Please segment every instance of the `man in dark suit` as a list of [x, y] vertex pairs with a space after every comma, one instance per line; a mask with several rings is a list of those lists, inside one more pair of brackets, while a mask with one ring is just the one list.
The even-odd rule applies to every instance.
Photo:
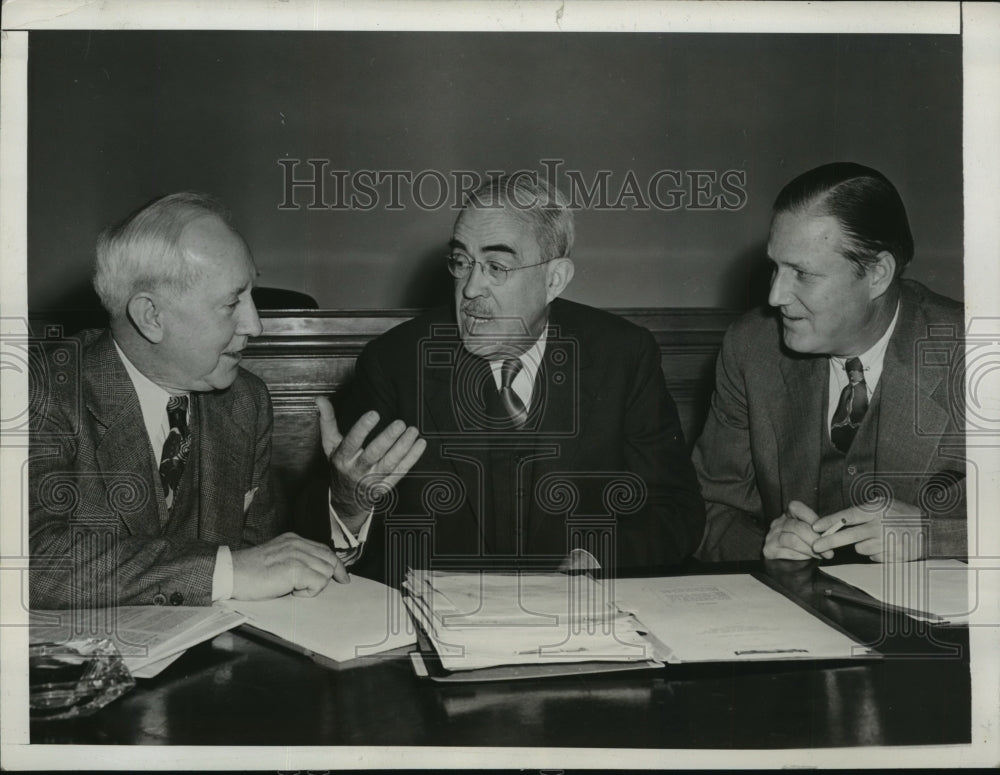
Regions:
[[899, 276], [913, 255], [913, 242], [903, 204], [895, 188], [881, 173], [855, 163], [834, 163], [811, 170], [787, 184], [776, 200], [767, 251], [773, 267], [768, 309], [752, 310], [728, 330], [718, 362], [711, 412], [693, 455], [707, 506], [707, 529], [697, 556], [713, 560], [768, 558], [831, 558], [837, 548], [853, 546], [856, 554], [876, 561], [908, 560], [929, 556], [963, 556], [966, 552], [964, 429], [961, 371], [964, 322], [962, 305]]
[[288, 593], [316, 595], [332, 578], [348, 579], [342, 563], [329, 547], [282, 531], [284, 520], [275, 504], [270, 477], [272, 410], [266, 386], [238, 365], [247, 340], [262, 330], [250, 293], [257, 273], [248, 249], [218, 201], [197, 194], [175, 194], [154, 201], [105, 234], [98, 243], [95, 286], [110, 316], [110, 328], [40, 347], [31, 374], [31, 457], [29, 466], [30, 604], [36, 608], [89, 607], [144, 604], [203, 605], [222, 598], [266, 599]]
[[[330, 404], [321, 403], [323, 437], [333, 465], [333, 506], [364, 547], [357, 571], [393, 580], [405, 567], [558, 565], [561, 560], [586, 565], [595, 559], [606, 571], [673, 564], [690, 555], [702, 534], [703, 508], [674, 405], [666, 389], [657, 345], [650, 332], [608, 313], [558, 298], [572, 280], [573, 215], [561, 194], [523, 177], [497, 179], [472, 195], [456, 221], [446, 265], [454, 278], [454, 306], [425, 313], [370, 342], [359, 358], [354, 381], [339, 399], [337, 415], [358, 426], [341, 441]], [[389, 492], [383, 479], [375, 489], [365, 483], [415, 454], [420, 456], [410, 473]], [[398, 450], [364, 442], [364, 434], [391, 421], [385, 429], [398, 437]], [[372, 513], [372, 489], [385, 494]]]

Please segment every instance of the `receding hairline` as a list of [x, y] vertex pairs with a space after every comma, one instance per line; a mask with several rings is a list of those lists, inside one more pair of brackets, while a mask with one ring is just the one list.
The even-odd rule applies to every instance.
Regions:
[[844, 226], [836, 215], [813, 206], [808, 205], [803, 207], [798, 207], [776, 211], [772, 215], [769, 227], [767, 244], [765, 248], [765, 252], [768, 258], [773, 259], [770, 253], [770, 244], [776, 222], [782, 216], [802, 218], [813, 222], [824, 220], [836, 229], [835, 235], [838, 240], [838, 252], [843, 253], [842, 248], [847, 237]]
[[455, 236], [461, 222], [471, 211], [488, 213], [493, 212], [501, 212], [505, 217], [518, 223], [526, 230], [527, 234], [534, 244], [541, 250], [542, 246], [539, 233], [541, 226], [537, 220], [521, 208], [513, 207], [507, 203], [499, 204], [478, 205], [470, 202], [464, 206], [456, 219], [453, 231], [453, 235], [449, 242], [449, 246], [460, 246], [468, 250], [473, 247], [484, 252], [498, 252], [509, 253], [518, 257], [523, 261], [523, 257], [508, 240], [492, 239], [486, 239], [488, 244], [466, 245]]
[[182, 226], [176, 240], [175, 249], [181, 253], [185, 248], [185, 243], [189, 243], [194, 239], [198, 239], [195, 230], [208, 224], [213, 224], [202, 237], [212, 237], [211, 232], [226, 233], [236, 242], [252, 261], [248, 244], [241, 234], [229, 223], [216, 213], [204, 212], [192, 218]]
[[197, 252], [184, 248], [197, 247], [198, 234], [213, 236], [217, 239], [228, 240], [217, 226], [204, 219], [214, 217], [240, 240], [243, 249], [249, 255], [249, 247], [233, 225], [230, 212], [221, 201], [210, 195], [192, 191], [182, 191], [152, 200], [101, 232], [97, 240], [93, 280], [94, 287], [112, 318], [126, 314], [128, 302], [139, 292], [173, 289], [184, 291], [199, 281], [203, 269], [211, 267], [198, 260], [188, 260]]
[[[251, 268], [251, 287], [254, 279], [259, 274], [247, 243], [240, 233], [220, 215], [210, 212], [204, 212], [192, 218], [182, 226], [173, 245], [167, 255], [184, 274], [184, 279], [179, 282], [177, 277], [173, 277], [166, 271], [146, 278], [151, 285], [143, 290], [151, 291], [162, 289], [171, 294], [177, 294], [187, 290], [196, 282], [206, 276], [212, 269], [212, 264], [219, 253], [203, 249], [207, 245], [211, 245], [213, 238], [225, 234], [238, 248], [246, 262]], [[199, 234], [196, 230], [209, 224], [208, 229]]]

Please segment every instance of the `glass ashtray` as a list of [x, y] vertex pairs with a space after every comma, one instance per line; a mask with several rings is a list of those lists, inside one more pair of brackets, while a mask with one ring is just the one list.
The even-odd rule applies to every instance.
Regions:
[[135, 687], [135, 681], [111, 639], [93, 639], [70, 640], [62, 644], [40, 643], [29, 647], [30, 716], [35, 719], [52, 720], [89, 716]]

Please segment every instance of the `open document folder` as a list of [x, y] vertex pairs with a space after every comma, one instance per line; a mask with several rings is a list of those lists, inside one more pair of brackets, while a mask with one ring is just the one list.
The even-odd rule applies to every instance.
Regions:
[[414, 628], [402, 605], [398, 591], [376, 581], [353, 575], [349, 584], [330, 583], [315, 597], [287, 595], [277, 599], [262, 601], [243, 601], [231, 600], [221, 604], [245, 616], [249, 625], [275, 636], [289, 645], [339, 663], [369, 657], [416, 643]]
[[870, 597], [860, 594], [846, 594], [838, 590], [831, 590], [831, 596], [836, 599], [907, 614], [916, 619], [938, 624], [960, 624], [968, 622], [971, 614], [969, 587], [970, 581], [975, 582], [975, 572], [965, 563], [952, 559], [905, 562], [852, 564], [823, 567], [822, 571], [856, 588]]
[[635, 618], [616, 609], [602, 584], [586, 575], [514, 573], [506, 574], [480, 572], [450, 573], [410, 570], [404, 583], [405, 603], [430, 640], [443, 668], [450, 671], [471, 671], [503, 665], [544, 665], [592, 662], [649, 662], [653, 656], [651, 644], [639, 634]]
[[669, 663], [720, 661], [791, 659], [838, 659], [870, 655], [874, 653], [827, 624], [778, 592], [748, 574], [733, 574], [611, 580], [607, 582], [619, 609], [634, 613], [646, 630], [669, 652], [657, 655]]

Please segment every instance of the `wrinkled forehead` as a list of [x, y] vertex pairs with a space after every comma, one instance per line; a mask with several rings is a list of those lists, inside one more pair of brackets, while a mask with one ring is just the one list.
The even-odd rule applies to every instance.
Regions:
[[523, 250], [539, 247], [535, 231], [534, 220], [529, 213], [508, 205], [468, 205], [460, 214], [456, 221], [452, 238], [470, 250], [482, 250], [492, 245], [505, 244], [518, 247]]

